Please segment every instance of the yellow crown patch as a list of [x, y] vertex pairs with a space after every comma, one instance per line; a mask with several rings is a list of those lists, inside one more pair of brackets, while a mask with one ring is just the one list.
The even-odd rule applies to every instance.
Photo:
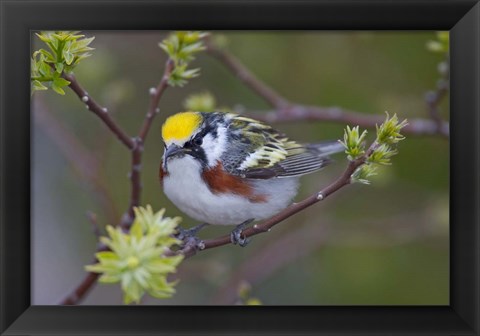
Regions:
[[196, 129], [200, 126], [202, 119], [199, 113], [191, 112], [181, 112], [183, 113], [178, 113], [167, 118], [162, 127], [162, 137], [165, 142], [168, 142], [174, 140], [183, 141], [188, 139]]

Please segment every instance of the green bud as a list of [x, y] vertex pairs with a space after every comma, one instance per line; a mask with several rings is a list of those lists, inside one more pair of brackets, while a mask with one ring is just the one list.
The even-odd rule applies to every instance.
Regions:
[[431, 40], [426, 43], [426, 47], [429, 51], [437, 53], [448, 53], [449, 51], [449, 32], [447, 31], [440, 31], [442, 32], [437, 32], [436, 37], [438, 38], [435, 40]]
[[370, 184], [369, 178], [377, 174], [376, 171], [376, 167], [372, 165], [368, 164], [364, 164], [358, 168], [357, 169], [352, 175], [351, 178], [351, 182], [354, 183]]
[[444, 51], [443, 45], [440, 42], [436, 41], [428, 41], [426, 46], [429, 51], [436, 52], [440, 52]]
[[262, 302], [257, 298], [250, 298], [246, 300], [245, 305], [254, 306], [258, 305], [262, 305]]
[[386, 112], [386, 119], [380, 126], [376, 125], [377, 135], [377, 142], [380, 144], [395, 144], [404, 139], [400, 132], [402, 128], [409, 124], [406, 119], [399, 123], [396, 113], [390, 119], [388, 112]]
[[397, 154], [397, 151], [386, 144], [382, 144], [377, 147], [371, 154], [367, 159], [367, 162], [372, 163], [374, 163], [382, 165], [391, 165], [390, 158], [396, 154]]
[[194, 111], [211, 112], [216, 110], [216, 102], [215, 98], [212, 94], [208, 92], [203, 92], [205, 93], [193, 94], [186, 98], [183, 104], [186, 110], [190, 111]]
[[199, 74], [199, 69], [187, 69], [190, 62], [194, 60], [197, 53], [205, 49], [205, 47], [202, 39], [208, 34], [200, 32], [192, 32], [178, 31], [172, 33], [158, 45], [164, 50], [167, 54], [174, 62], [174, 68], [169, 77], [168, 84], [171, 86], [179, 86], [181, 87], [186, 84], [188, 80], [198, 76]]
[[239, 298], [243, 299], [243, 300], [247, 299], [250, 294], [252, 288], [250, 284], [251, 283], [245, 282], [247, 281], [242, 281], [239, 286], [238, 289], [238, 294]]
[[[66, 31], [57, 31], [55, 32], [45, 32], [37, 33], [36, 36], [47, 45], [50, 51], [43, 49], [34, 52], [31, 63], [31, 81], [36, 81], [36, 83], [32, 83], [32, 91], [39, 90], [44, 90], [49, 86], [56, 92], [63, 95], [66, 92], [62, 89], [70, 83], [59, 76], [63, 73], [71, 73], [75, 66], [83, 59], [90, 56], [89, 51], [94, 49], [88, 46], [95, 38], [84, 38], [84, 35], [79, 35], [78, 32]], [[42, 85], [38, 85], [39, 81]]]
[[228, 39], [224, 34], [220, 34], [216, 33], [211, 37], [211, 43], [217, 48], [221, 49], [225, 49], [228, 45]]
[[137, 257], [131, 256], [127, 258], [126, 262], [129, 269], [133, 269], [137, 268], [140, 262], [139, 261]]
[[239, 303], [237, 304], [250, 305], [262, 305], [262, 303], [259, 299], [254, 297], [250, 297], [251, 292], [252, 288], [251, 284], [246, 281], [242, 281], [238, 287], [237, 294], [238, 292]]
[[163, 255], [165, 250], [180, 242], [172, 237], [180, 219], [163, 217], [164, 209], [154, 214], [150, 205], [145, 208], [141, 207], [134, 209], [136, 216], [129, 233], [125, 233], [118, 227], [107, 226], [108, 237], [101, 237], [101, 241], [112, 251], [100, 252], [96, 254], [98, 260], [97, 264], [85, 266], [85, 269], [90, 272], [101, 273], [99, 281], [103, 283], [121, 283], [125, 303], [138, 302], [146, 292], [155, 298], [169, 298], [175, 293], [174, 287], [177, 282], [168, 282], [166, 278], [168, 274], [175, 272], [179, 263], [183, 260], [183, 256], [175, 256], [167, 257]]
[[32, 83], [32, 94], [33, 92], [34, 91], [45, 90], [49, 89], [47, 87], [43, 85], [40, 81], [36, 80], [33, 80]]
[[351, 128], [348, 125], [344, 133], [344, 141], [342, 143], [346, 149], [345, 151], [348, 155], [348, 160], [362, 159], [364, 163], [361, 164], [350, 177], [353, 184], [357, 182], [366, 184], [370, 183], [369, 178], [376, 174], [376, 165], [390, 165], [391, 157], [397, 154], [397, 151], [392, 147], [405, 138], [400, 134], [400, 130], [408, 124], [406, 120], [399, 122], [398, 118], [395, 113], [391, 118], [387, 112], [386, 120], [379, 126], [376, 126], [377, 139], [371, 146], [367, 153], [363, 143], [366, 134], [365, 130], [361, 135], [358, 126]]
[[177, 86], [182, 87], [189, 81], [187, 80], [198, 76], [199, 74], [200, 69], [192, 69], [188, 70], [186, 69], [187, 65], [186, 63], [179, 65], [175, 66], [175, 67], [170, 75], [168, 82], [169, 85], [173, 87]]
[[340, 141], [345, 148], [345, 152], [348, 156], [348, 160], [352, 161], [362, 156], [365, 152], [365, 148], [364, 141], [368, 131], [364, 130], [360, 135], [359, 126], [351, 128], [348, 125], [344, 132], [344, 140]]

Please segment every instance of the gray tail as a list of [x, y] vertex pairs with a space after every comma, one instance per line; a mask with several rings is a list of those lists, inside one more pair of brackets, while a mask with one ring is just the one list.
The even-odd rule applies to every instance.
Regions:
[[328, 156], [337, 153], [342, 152], [346, 149], [345, 148], [338, 140], [328, 140], [330, 141], [325, 141], [320, 143], [310, 144], [309, 143], [306, 147], [310, 150], [317, 152], [320, 157]]

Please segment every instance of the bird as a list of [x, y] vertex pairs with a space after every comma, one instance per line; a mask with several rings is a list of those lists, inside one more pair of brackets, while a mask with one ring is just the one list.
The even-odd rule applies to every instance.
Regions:
[[190, 217], [203, 223], [189, 230], [182, 230], [181, 238], [194, 235], [206, 225], [236, 225], [230, 236], [232, 243], [244, 246], [249, 242], [241, 234], [245, 227], [252, 222], [268, 218], [278, 213], [291, 204], [298, 191], [300, 176], [318, 171], [332, 162], [329, 156], [345, 150], [344, 146], [337, 140], [324, 141], [319, 143], [300, 143], [290, 139], [286, 135], [265, 123], [236, 113], [219, 111], [211, 112], [186, 111], [174, 114], [168, 117], [162, 125], [161, 132], [164, 148], [159, 174], [161, 184], [165, 194], [173, 204]]

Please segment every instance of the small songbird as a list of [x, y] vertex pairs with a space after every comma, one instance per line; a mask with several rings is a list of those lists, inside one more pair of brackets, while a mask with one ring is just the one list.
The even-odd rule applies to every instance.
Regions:
[[[165, 194], [178, 208], [189, 216], [206, 224], [237, 226], [231, 233], [231, 242], [244, 246], [247, 242], [241, 233], [245, 226], [253, 221], [271, 217], [287, 207], [297, 193], [300, 176], [317, 171], [331, 162], [328, 155], [345, 150], [343, 145], [337, 141], [331, 141], [314, 144], [301, 144], [289, 139], [283, 134], [266, 124], [234, 113], [218, 112], [182, 112], [168, 117], [162, 127], [162, 136], [165, 147], [160, 172], [160, 178]], [[190, 230], [193, 234], [205, 224]]]

